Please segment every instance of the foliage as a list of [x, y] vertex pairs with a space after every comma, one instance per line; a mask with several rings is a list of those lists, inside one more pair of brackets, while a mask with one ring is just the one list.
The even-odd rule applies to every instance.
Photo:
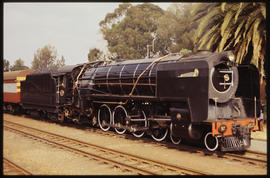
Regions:
[[159, 7], [150, 3], [145, 3], [133, 6], [129, 3], [123, 3], [112, 13], [108, 13], [103, 21], [100, 22], [101, 31], [103, 34], [104, 38], [108, 43], [108, 49], [111, 54], [114, 58], [124, 58], [128, 59], [137, 58], [145, 58], [147, 50], [147, 45], [152, 44], [153, 39], [157, 38], [156, 39], [155, 51], [159, 51], [163, 54], [167, 53], [164, 42], [160, 40], [156, 32], [157, 30], [158, 20], [165, 12]]
[[182, 48], [179, 53], [181, 54], [179, 55], [185, 55], [183, 54], [191, 53], [193, 51], [188, 49]]
[[193, 22], [191, 16], [191, 11], [194, 5], [190, 3], [175, 3], [171, 5], [170, 5], [168, 9], [166, 10], [164, 15], [159, 19], [157, 32], [160, 37], [164, 42], [165, 40], [165, 45], [168, 46], [168, 51], [174, 53], [174, 52], [178, 52], [183, 48], [193, 50], [194, 46], [194, 37], [198, 22]]
[[94, 61], [103, 60], [104, 58], [103, 52], [96, 48], [92, 48], [94, 49], [90, 49], [88, 55], [88, 61], [90, 62]]
[[201, 21], [197, 30], [196, 47], [198, 49], [205, 49], [213, 51], [233, 50], [236, 55], [236, 63], [252, 63], [258, 67], [263, 76], [263, 66], [266, 49], [266, 14], [265, 3], [256, 2], [242, 2], [240, 3], [201, 3], [197, 4], [193, 11], [194, 16], [193, 20], [197, 20]]
[[32, 62], [32, 68], [35, 69], [39, 70], [43, 70], [48, 68], [61, 67], [65, 65], [65, 60], [63, 56], [62, 55], [61, 59], [57, 59], [57, 51], [55, 47], [50, 45], [45, 45], [41, 50], [40, 48], [35, 52], [33, 61]]
[[56, 64], [55, 65], [57, 68], [65, 66], [65, 60], [64, 56], [61, 56], [61, 59], [57, 60], [56, 59]]
[[19, 58], [19, 59], [16, 60], [13, 66], [10, 67], [10, 70], [12, 71], [25, 70], [30, 68], [24, 65], [24, 61], [23, 60]]
[[6, 72], [10, 70], [10, 64], [8, 60], [4, 59], [3, 62], [3, 71]]

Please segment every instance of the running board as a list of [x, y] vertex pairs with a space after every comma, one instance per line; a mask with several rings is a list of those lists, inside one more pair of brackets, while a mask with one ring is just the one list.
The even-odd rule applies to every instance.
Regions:
[[141, 131], [145, 131], [149, 130], [149, 127], [144, 127], [128, 126], [122, 125], [118, 123], [119, 124], [109, 124], [106, 123], [102, 124], [102, 126], [106, 126], [119, 129], [123, 129], [128, 130], [128, 131], [134, 133], [132, 132]]

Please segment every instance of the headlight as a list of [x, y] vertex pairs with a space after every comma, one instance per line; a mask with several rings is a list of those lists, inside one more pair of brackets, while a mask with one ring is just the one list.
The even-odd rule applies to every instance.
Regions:
[[219, 130], [220, 133], [224, 133], [227, 129], [227, 126], [225, 125], [221, 125], [218, 130]]
[[235, 60], [235, 56], [233, 55], [229, 55], [228, 57], [231, 62], [234, 62]]
[[254, 122], [249, 122], [248, 125], [247, 125], [249, 129], [253, 129], [255, 126]]
[[235, 58], [234, 54], [230, 51], [227, 56], [230, 61], [234, 63], [235, 62]]

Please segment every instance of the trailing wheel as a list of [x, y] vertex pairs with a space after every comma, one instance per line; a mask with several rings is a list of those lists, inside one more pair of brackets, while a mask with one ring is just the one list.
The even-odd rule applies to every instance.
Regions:
[[165, 139], [168, 133], [168, 128], [160, 127], [154, 128], [156, 127], [152, 128], [151, 129], [152, 133], [151, 135], [153, 139], [159, 142]]
[[[144, 111], [141, 111], [141, 118], [145, 120], [143, 121], [138, 122], [137, 126], [143, 127], [147, 127], [147, 123], [146, 116]], [[145, 131], [137, 131], [133, 133], [134, 136], [138, 138], [142, 137], [144, 135]]]
[[[121, 126], [125, 126], [126, 124], [126, 118], [128, 115], [127, 116], [127, 111], [125, 109], [122, 105], [118, 105], [114, 110], [113, 115], [113, 124], [115, 124], [121, 127]], [[117, 127], [115, 127], [115, 131], [119, 134], [124, 134], [126, 130], [126, 129], [121, 128]]]
[[217, 137], [213, 137], [212, 134], [212, 132], [209, 132], [205, 135], [204, 140], [204, 144], [206, 148], [210, 151], [215, 151], [218, 147], [219, 146], [218, 139]]
[[51, 121], [56, 122], [58, 121], [58, 114], [52, 113], [48, 113], [48, 117]]
[[177, 137], [173, 136], [172, 132], [173, 134], [173, 123], [171, 123], [170, 126], [170, 138], [172, 142], [172, 143], [177, 144], [178, 144], [182, 141], [181, 137]]
[[109, 107], [105, 104], [101, 105], [98, 111], [98, 123], [100, 128], [104, 131], [108, 131], [110, 128], [111, 127], [106, 125], [106, 124], [110, 124], [111, 122], [111, 111]]

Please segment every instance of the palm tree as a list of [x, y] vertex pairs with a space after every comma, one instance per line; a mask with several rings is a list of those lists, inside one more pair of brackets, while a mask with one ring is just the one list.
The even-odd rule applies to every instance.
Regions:
[[236, 63], [252, 63], [259, 69], [261, 76], [261, 80], [264, 75], [263, 67], [266, 50], [266, 7], [265, 3], [257, 2], [242, 2], [240, 3], [198, 3], [192, 12], [194, 17], [194, 21], [200, 21], [197, 31], [196, 41], [195, 44], [197, 49], [203, 49], [215, 51], [233, 50], [236, 56]]

